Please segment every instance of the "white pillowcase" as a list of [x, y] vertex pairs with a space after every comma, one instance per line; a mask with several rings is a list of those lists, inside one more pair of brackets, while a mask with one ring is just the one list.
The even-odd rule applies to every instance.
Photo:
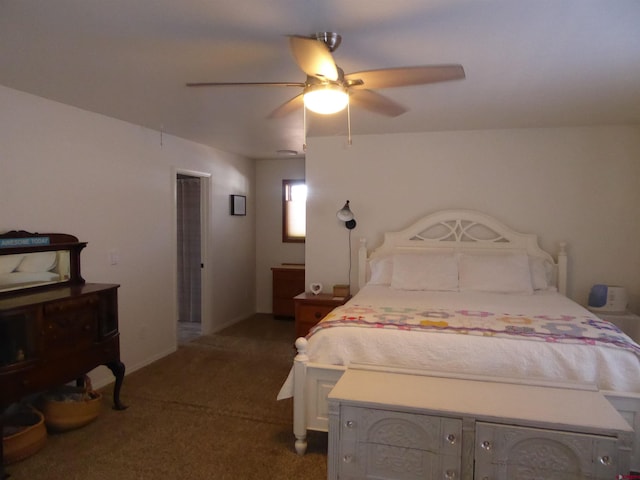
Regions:
[[529, 257], [529, 263], [532, 280], [532, 285], [534, 290], [547, 290], [551, 284], [553, 272], [553, 265], [548, 261], [539, 257]]
[[34, 273], [39, 272], [45, 272], [51, 270], [56, 264], [56, 251], [51, 251], [49, 252], [39, 252], [26, 254], [18, 266], [17, 271]]
[[409, 290], [454, 291], [458, 291], [458, 267], [456, 255], [449, 253], [434, 253], [408, 254], [397, 254], [393, 256], [393, 267], [391, 287], [395, 289]]
[[524, 254], [511, 253], [507, 254], [479, 254], [461, 254], [459, 261], [459, 285], [460, 291], [475, 291], [501, 293], [510, 293], [533, 294], [533, 288], [528, 256]]
[[0, 255], [0, 273], [9, 273], [13, 272], [20, 263], [24, 256], [24, 254], [14, 254], [10, 255]]
[[371, 275], [368, 284], [373, 285], [390, 285], [392, 280], [393, 264], [393, 255], [388, 255], [386, 256], [378, 257], [371, 260], [369, 264], [371, 271]]

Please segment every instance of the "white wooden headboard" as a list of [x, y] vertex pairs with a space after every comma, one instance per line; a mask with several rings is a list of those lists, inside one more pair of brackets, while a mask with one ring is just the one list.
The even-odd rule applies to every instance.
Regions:
[[368, 261], [376, 257], [391, 254], [398, 251], [446, 250], [459, 252], [498, 251], [511, 251], [526, 252], [529, 256], [540, 257], [552, 263], [555, 268], [554, 280], [559, 292], [566, 295], [567, 279], [567, 266], [566, 243], [561, 242], [556, 262], [551, 255], [540, 248], [535, 234], [527, 234], [514, 231], [491, 216], [472, 210], [445, 210], [424, 217], [402, 231], [385, 233], [382, 245], [368, 254], [366, 239], [360, 239], [358, 258], [358, 285], [361, 289], [367, 282]]

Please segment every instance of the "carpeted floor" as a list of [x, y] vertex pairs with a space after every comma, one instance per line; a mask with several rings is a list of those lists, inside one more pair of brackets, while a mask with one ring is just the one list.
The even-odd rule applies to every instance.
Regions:
[[327, 434], [310, 432], [308, 454], [298, 457], [293, 448], [291, 400], [276, 401], [276, 395], [292, 364], [294, 334], [292, 322], [274, 319], [269, 315], [256, 315], [215, 335], [205, 336], [179, 347], [177, 352], [127, 376], [120, 397], [129, 408], [124, 411], [111, 410], [111, 389], [104, 389], [104, 408], [97, 420], [84, 428], [60, 434], [50, 434], [43, 450], [24, 461], [5, 467], [12, 480], [65, 479], [101, 480], [156, 479], [326, 479]]

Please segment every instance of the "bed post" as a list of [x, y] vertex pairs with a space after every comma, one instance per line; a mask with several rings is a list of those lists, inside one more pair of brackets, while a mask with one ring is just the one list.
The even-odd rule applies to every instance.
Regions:
[[359, 239], [358, 262], [358, 288], [361, 289], [365, 286], [366, 282], [366, 270], [367, 257], [366, 238], [362, 237]]
[[560, 293], [566, 296], [567, 294], [567, 261], [566, 242], [560, 242], [559, 244], [558, 261], [557, 259], [558, 267], [557, 288]]
[[296, 438], [295, 445], [295, 449], [298, 454], [303, 456], [307, 448], [306, 400], [305, 395], [306, 384], [307, 364], [309, 360], [307, 353], [308, 342], [306, 338], [301, 337], [296, 340], [295, 345], [298, 352], [294, 359], [294, 387], [293, 410], [293, 431]]

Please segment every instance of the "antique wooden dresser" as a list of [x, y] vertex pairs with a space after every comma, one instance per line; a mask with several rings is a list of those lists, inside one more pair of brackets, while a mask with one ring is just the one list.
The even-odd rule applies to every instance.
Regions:
[[[120, 359], [118, 320], [118, 285], [86, 283], [80, 273], [80, 252], [87, 245], [73, 236], [64, 234], [34, 234], [22, 231], [13, 231], [0, 236], [0, 413], [13, 403], [25, 397], [75, 380], [80, 384], [86, 373], [101, 365], [107, 366], [115, 376], [113, 400], [115, 410], [127, 408], [120, 402], [120, 392], [126, 368]], [[3, 467], [0, 467], [0, 480], [4, 477]], [[0, 442], [0, 459], [2, 451]]]

